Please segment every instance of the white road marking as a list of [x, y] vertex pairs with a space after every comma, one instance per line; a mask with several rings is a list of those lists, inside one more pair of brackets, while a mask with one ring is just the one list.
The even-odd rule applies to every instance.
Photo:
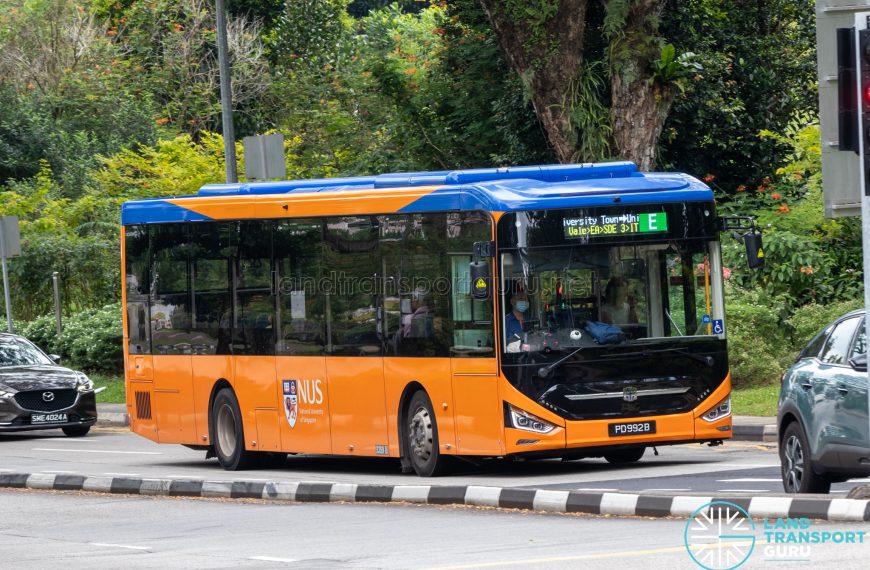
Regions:
[[253, 560], [269, 562], [278, 562], [291, 563], [299, 561], [297, 559], [281, 558], [277, 557], [261, 556], [255, 556], [248, 559]]
[[11, 472], [14, 470], [8, 469], [0, 469], [0, 472]]
[[718, 482], [738, 483], [761, 482], [781, 482], [781, 478], [736, 478], [732, 479], [722, 479], [716, 481]]
[[114, 548], [119, 548], [135, 550], [140, 550], [142, 551], [151, 549], [151, 547], [143, 546], [124, 545], [120, 544], [100, 543], [93, 542], [88, 544], [95, 546]]
[[162, 455], [162, 452], [127, 451], [101, 450], [66, 449], [50, 448], [33, 448], [32, 451], [68, 452], [79, 453], [92, 453], [115, 454], [127, 454], [150, 455]]
[[137, 473], [122, 473], [107, 472], [102, 474], [105, 475], [116, 476], [131, 477], [138, 477], [141, 475]]
[[757, 493], [770, 492], [770, 489], [719, 489], [715, 492], [736, 492], [753, 493]]
[[49, 471], [48, 470], [44, 471], [41, 471], [41, 473], [52, 474], [74, 474], [77, 472], [73, 471], [57, 470], [53, 470]]
[[240, 481], [247, 482], [245, 481], [264, 482], [269, 482], [274, 480], [272, 479], [248, 478], [234, 478], [233, 481]]
[[846, 493], [849, 491], [845, 490], [831, 490], [830, 493]]
[[735, 469], [738, 468], [754, 469], [757, 468], [779, 468], [782, 466], [778, 463], [762, 464], [748, 464], [740, 463], [724, 462], [716, 464], [715, 463], [716, 467], [726, 467]]
[[586, 488], [580, 487], [582, 488], [576, 488], [575, 490], [579, 491], [598, 492], [610, 492], [619, 491], [619, 489], [615, 488]]
[[687, 492], [692, 490], [688, 488], [650, 488], [642, 490], [645, 492], [655, 491], [666, 492]]

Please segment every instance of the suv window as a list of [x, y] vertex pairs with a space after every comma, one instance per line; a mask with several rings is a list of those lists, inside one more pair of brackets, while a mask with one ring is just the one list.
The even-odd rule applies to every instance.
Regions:
[[850, 356], [852, 343], [857, 327], [861, 320], [860, 317], [854, 317], [843, 321], [837, 325], [827, 341], [820, 357], [821, 362], [831, 364], [845, 364]]
[[859, 356], [867, 352], [866, 338], [866, 330], [864, 322], [862, 321], [857, 333], [851, 355], [851, 357]]
[[801, 353], [799, 358], [813, 358], [818, 357], [821, 350], [825, 342], [833, 328], [833, 325], [830, 325], [821, 332], [816, 335], [816, 337], [811, 340]]

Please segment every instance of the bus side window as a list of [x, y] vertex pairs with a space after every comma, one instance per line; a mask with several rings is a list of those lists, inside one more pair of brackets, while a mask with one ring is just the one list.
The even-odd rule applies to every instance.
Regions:
[[326, 294], [328, 347], [332, 355], [349, 356], [379, 356], [383, 352], [377, 302], [378, 296], [377, 286], [378, 276], [381, 272], [378, 247], [378, 230], [375, 217], [369, 216], [346, 216], [326, 219], [324, 258], [324, 266], [328, 272], [329, 293]]
[[228, 252], [230, 243], [230, 228], [237, 224], [231, 223], [220, 223], [204, 222], [191, 225], [191, 238], [190, 255], [192, 300], [191, 311], [191, 353], [196, 354], [230, 354], [228, 327], [231, 317], [229, 270]]
[[380, 217], [380, 236], [379, 241], [384, 279], [382, 286], [383, 333], [388, 356], [448, 357], [451, 326], [449, 318], [449, 296], [444, 276], [447, 270], [446, 240], [447, 236], [446, 213], [389, 215]]
[[151, 354], [150, 328], [148, 320], [149, 310], [149, 279], [150, 251], [148, 225], [130, 225], [125, 230], [126, 291], [128, 335], [128, 346], [130, 354]]
[[191, 354], [191, 325], [188, 260], [189, 238], [189, 223], [183, 223], [155, 226], [151, 232], [152, 267], [151, 274], [151, 308], [150, 317], [153, 354]]
[[277, 297], [277, 307], [274, 327], [277, 331], [276, 354], [310, 356], [323, 354], [326, 344], [325, 297], [319, 288], [320, 281], [324, 273], [322, 252], [323, 224], [321, 219], [293, 219], [276, 223], [273, 236], [275, 267], [275, 289]]
[[243, 221], [238, 223], [237, 230], [234, 234], [234, 248], [236, 252], [233, 270], [234, 285], [233, 290], [235, 311], [233, 347], [234, 354], [262, 355], [274, 355], [274, 322], [275, 304], [272, 290], [272, 221]]
[[472, 259], [473, 244], [477, 241], [487, 241], [491, 239], [491, 222], [489, 216], [481, 212], [448, 213], [447, 246], [450, 262], [451, 315], [453, 334], [451, 349], [451, 357], [494, 357], [493, 315], [492, 310], [493, 298], [486, 300], [471, 299], [469, 263]]

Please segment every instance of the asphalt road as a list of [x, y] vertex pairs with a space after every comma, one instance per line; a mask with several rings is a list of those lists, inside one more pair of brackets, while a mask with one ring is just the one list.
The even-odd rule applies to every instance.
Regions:
[[[281, 469], [234, 472], [223, 471], [214, 459], [205, 461], [204, 452], [191, 450], [179, 445], [159, 445], [122, 429], [95, 429], [85, 438], [67, 438], [58, 431], [0, 434], [0, 472], [57, 473], [93, 476], [114, 476], [224, 480], [314, 481], [385, 484], [414, 484], [420, 481], [413, 476], [399, 474], [397, 460], [311, 456], [291, 456]], [[640, 462], [626, 466], [614, 466], [599, 458], [567, 462], [552, 460], [528, 462], [489, 461], [479, 465], [461, 465], [452, 475], [431, 480], [425, 484], [448, 485], [480, 485], [575, 490], [609, 490], [675, 493], [712, 492], [780, 493], [779, 462], [775, 447], [769, 444], [742, 442], [728, 442], [722, 446], [712, 448], [695, 444], [660, 447], [658, 457], [650, 449]], [[858, 479], [834, 486], [832, 492], [841, 495], [854, 486], [870, 480]]]
[[[684, 547], [684, 520], [530, 514], [483, 508], [356, 504], [281, 504], [249, 500], [180, 499], [0, 489], [0, 561], [9, 570], [75, 569], [162, 569], [382, 568], [391, 569], [553, 568], [675, 570], [697, 568]], [[868, 544], [829, 544], [804, 547], [799, 559], [783, 557], [786, 552], [769, 549], [763, 542], [763, 523], [756, 520], [756, 545], [744, 568], [836, 568], [840, 570], [866, 568]], [[870, 524], [814, 523], [811, 530], [870, 532]]]

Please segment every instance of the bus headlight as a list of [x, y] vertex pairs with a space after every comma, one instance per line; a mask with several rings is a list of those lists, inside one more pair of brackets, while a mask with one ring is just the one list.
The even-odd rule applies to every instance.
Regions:
[[87, 392], [93, 390], [93, 383], [85, 374], [80, 372], [76, 372], [76, 390], [79, 392]]
[[713, 422], [731, 415], [731, 406], [730, 395], [721, 401], [715, 406], [702, 415], [702, 419], [708, 422]]
[[509, 410], [511, 426], [517, 429], [538, 433], [545, 434], [554, 430], [556, 426], [534, 415], [513, 406], [509, 406]]

